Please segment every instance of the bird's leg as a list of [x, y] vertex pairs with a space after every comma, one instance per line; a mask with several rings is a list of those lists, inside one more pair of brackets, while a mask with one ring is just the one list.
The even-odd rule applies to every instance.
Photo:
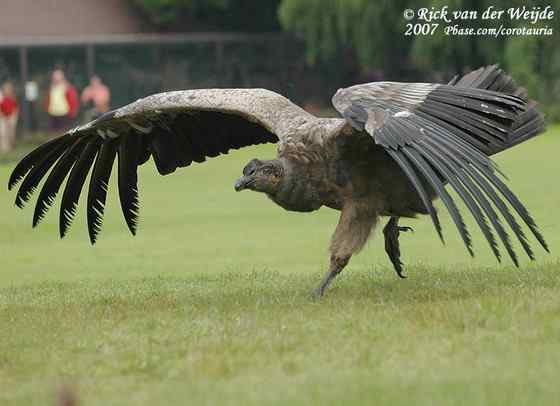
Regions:
[[327, 288], [334, 279], [344, 268], [348, 263], [351, 257], [351, 255], [340, 257], [332, 254], [330, 260], [330, 264], [329, 271], [325, 275], [322, 281], [319, 286], [315, 291], [316, 296], [323, 296]]
[[352, 255], [360, 250], [364, 245], [369, 237], [378, 217], [376, 211], [369, 207], [369, 201], [354, 201], [350, 200], [344, 205], [337, 227], [332, 237], [330, 249], [331, 254], [329, 270], [323, 279], [320, 285], [314, 292], [319, 296], [323, 296], [326, 289], [337, 275], [341, 272], [348, 263]]
[[391, 217], [389, 221], [384, 228], [383, 231], [385, 238], [385, 249], [393, 265], [396, 272], [400, 278], [407, 278], [403, 273], [403, 269], [402, 268], [403, 264], [400, 259], [400, 255], [399, 236], [400, 232], [414, 231], [411, 227], [402, 226], [398, 226], [399, 217]]

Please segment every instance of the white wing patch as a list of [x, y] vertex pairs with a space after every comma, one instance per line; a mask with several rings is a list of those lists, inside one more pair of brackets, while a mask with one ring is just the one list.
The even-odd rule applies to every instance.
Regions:
[[403, 111], [400, 111], [394, 114], [393, 116], [398, 118], [401, 117], [408, 117], [412, 115], [413, 114], [409, 111], [405, 111], [407, 110]]

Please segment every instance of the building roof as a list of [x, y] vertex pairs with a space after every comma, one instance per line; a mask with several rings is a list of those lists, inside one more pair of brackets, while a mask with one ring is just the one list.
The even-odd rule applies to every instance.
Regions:
[[81, 36], [115, 34], [132, 34], [142, 32], [142, 24], [141, 20], [130, 7], [127, 0], [6, 0], [0, 6], [0, 38], [5, 39], [18, 37], [73, 36], [77, 35]]

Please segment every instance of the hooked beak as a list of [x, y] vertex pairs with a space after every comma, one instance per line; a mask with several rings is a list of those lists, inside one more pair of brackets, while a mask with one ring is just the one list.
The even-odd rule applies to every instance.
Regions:
[[245, 189], [248, 183], [250, 183], [251, 179], [249, 177], [243, 176], [237, 180], [234, 186], [235, 191], [237, 192], [241, 191]]

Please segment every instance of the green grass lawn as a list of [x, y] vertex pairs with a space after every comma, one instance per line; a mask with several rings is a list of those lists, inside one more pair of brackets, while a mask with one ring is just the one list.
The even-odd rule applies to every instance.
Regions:
[[[474, 231], [476, 259], [469, 258], [447, 216], [441, 211], [447, 245], [442, 247], [428, 218], [402, 222], [416, 229], [400, 238], [408, 280], [397, 279], [385, 255], [379, 231], [361, 254], [354, 259], [321, 301], [310, 296], [328, 265], [327, 245], [339, 213], [325, 208], [314, 214], [287, 213], [256, 193], [235, 193], [232, 187], [244, 164], [253, 157], [273, 157], [274, 145], [240, 151], [160, 178], [150, 164], [141, 170], [140, 183], [142, 205], [139, 235], [133, 238], [127, 233], [112, 183], [104, 229], [95, 248], [89, 247], [83, 206], [67, 239], [58, 240], [58, 206], [54, 207], [36, 231], [31, 229], [32, 207], [22, 212], [13, 206], [14, 193], [0, 192], [0, 405], [51, 405], [60, 386], [68, 385], [85, 405], [273, 404], [502, 405], [555, 403], [560, 395], [560, 218], [559, 161], [560, 127], [552, 128], [548, 134], [496, 157], [511, 179], [510, 184], [533, 214], [552, 249], [550, 256], [534, 244], [538, 259], [534, 262], [523, 260], [521, 269], [496, 263], [480, 233]], [[13, 162], [0, 165], [0, 185], [5, 185]]]

